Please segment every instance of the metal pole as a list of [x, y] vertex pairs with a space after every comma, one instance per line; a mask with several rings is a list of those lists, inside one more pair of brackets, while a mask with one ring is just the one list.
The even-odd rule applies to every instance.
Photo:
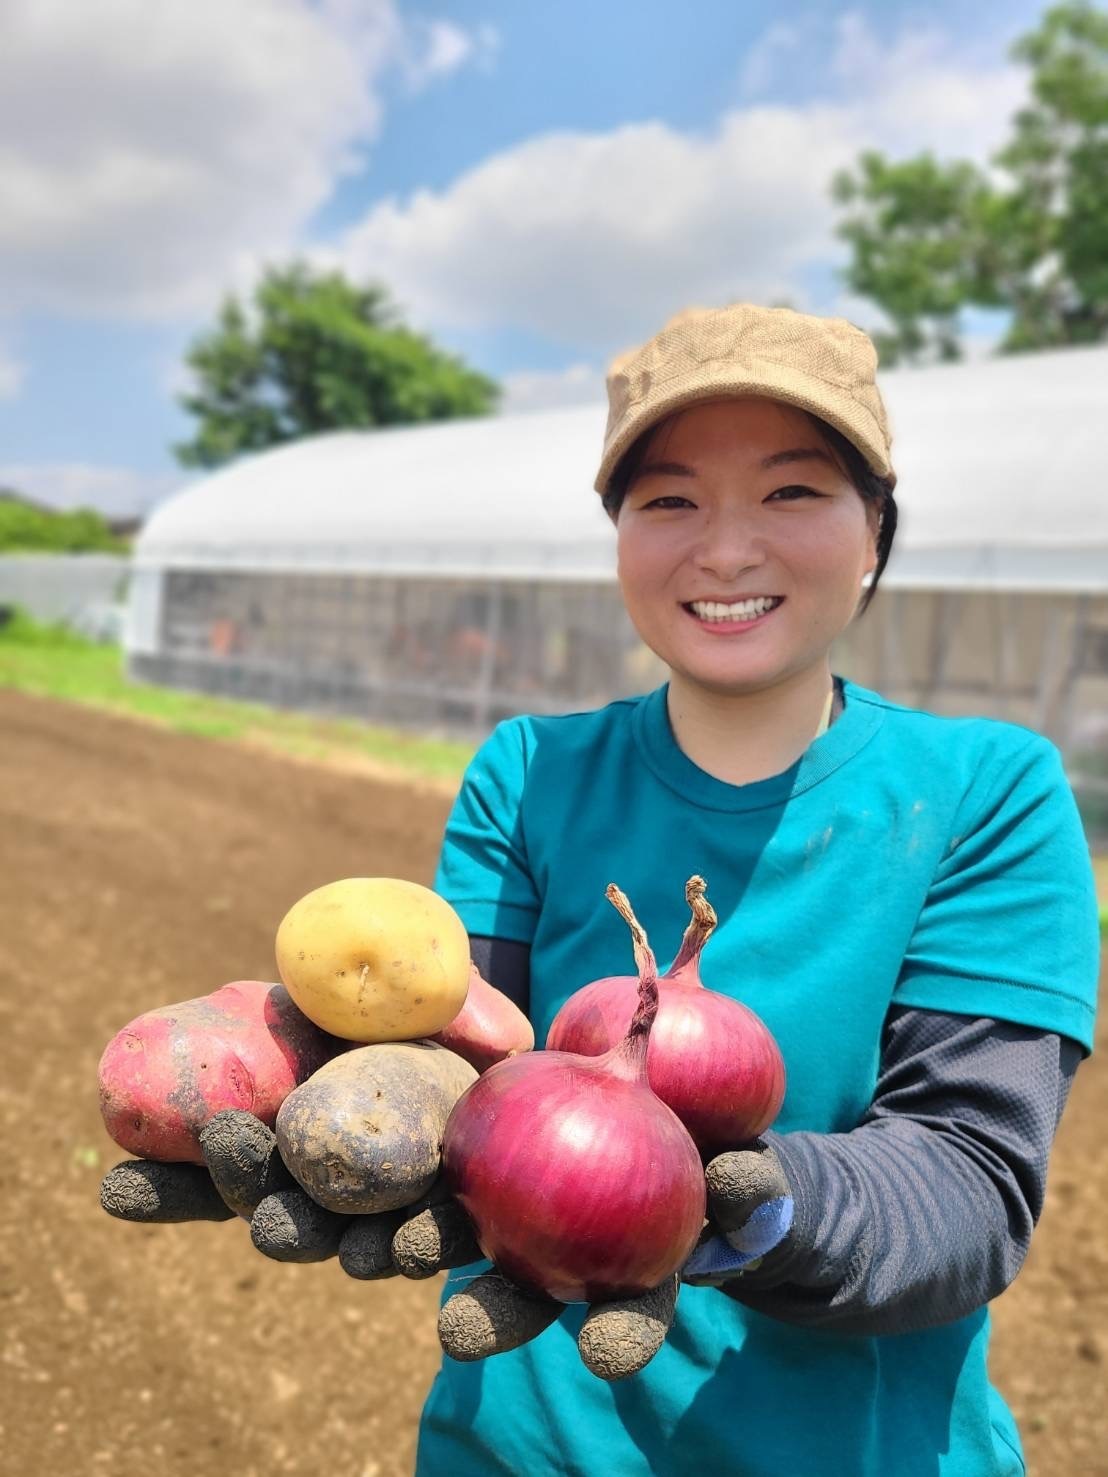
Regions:
[[500, 583], [495, 583], [490, 586], [488, 611], [485, 634], [486, 642], [481, 658], [474, 704], [474, 725], [483, 732], [487, 727], [487, 719], [490, 703], [495, 662], [501, 627], [502, 593]]
[[1083, 667], [1085, 635], [1088, 624], [1089, 596], [1080, 595], [1077, 602], [1075, 625], [1063, 688], [1059, 696], [1060, 713], [1058, 746], [1066, 759], [1071, 746], [1075, 721], [1075, 688]]

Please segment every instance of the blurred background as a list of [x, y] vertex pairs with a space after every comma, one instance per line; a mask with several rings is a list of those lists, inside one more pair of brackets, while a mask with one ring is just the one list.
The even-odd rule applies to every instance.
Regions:
[[[5, 1136], [0, 1471], [22, 1473], [266, 1471], [378, 1477], [410, 1470], [418, 1410], [437, 1361], [433, 1286], [356, 1287], [334, 1268], [263, 1265], [238, 1226], [142, 1228], [109, 1223], [96, 1204], [97, 1179], [119, 1156], [101, 1129], [93, 1084], [101, 1046], [133, 1014], [243, 977], [272, 978], [275, 926], [301, 893], [344, 874], [430, 877], [450, 799], [472, 747], [504, 715], [592, 707], [663, 680], [626, 619], [614, 580], [614, 534], [591, 487], [603, 434], [605, 363], [687, 305], [746, 300], [847, 317], [875, 337], [892, 424], [902, 523], [879, 596], [836, 651], [835, 669], [908, 705], [1008, 718], [1060, 745], [1108, 906], [1108, 8], [1092, 3], [786, 3], [527, 7], [463, 0], [417, 8], [397, 0], [0, 0], [0, 1012], [12, 1062], [0, 1091]], [[1080, 1072], [1030, 1265], [997, 1306], [995, 1375], [1021, 1421], [1033, 1472], [1108, 1472], [1108, 1426], [1100, 1408], [1108, 1292], [1100, 1113], [1108, 1108], [1108, 1077], [1097, 1055]]]

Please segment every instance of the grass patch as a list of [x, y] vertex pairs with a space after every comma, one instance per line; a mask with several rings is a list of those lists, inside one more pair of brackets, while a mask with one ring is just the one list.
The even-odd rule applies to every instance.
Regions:
[[19, 610], [0, 630], [0, 687], [85, 705], [142, 719], [173, 731], [216, 740], [263, 747], [301, 759], [350, 768], [372, 769], [447, 787], [455, 786], [475, 748], [471, 744], [425, 738], [352, 720], [319, 718], [229, 699], [194, 694], [132, 681], [126, 676], [120, 649], [91, 642], [59, 625], [41, 625]]

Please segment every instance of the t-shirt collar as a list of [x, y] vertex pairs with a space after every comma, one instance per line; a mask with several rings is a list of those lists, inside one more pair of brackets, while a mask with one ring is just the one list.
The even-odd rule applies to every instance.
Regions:
[[846, 679], [841, 679], [844, 702], [843, 711], [828, 730], [812, 742], [796, 762], [780, 774], [743, 785], [734, 785], [702, 771], [678, 746], [668, 717], [668, 681], [644, 697], [634, 710], [633, 721], [635, 738], [646, 764], [663, 783], [687, 800], [704, 808], [732, 812], [749, 811], [784, 802], [816, 786], [853, 757], [868, 743], [883, 722], [883, 709], [879, 697]]

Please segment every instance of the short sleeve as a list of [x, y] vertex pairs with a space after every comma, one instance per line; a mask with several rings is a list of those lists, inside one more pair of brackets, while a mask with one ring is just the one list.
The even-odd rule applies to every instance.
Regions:
[[455, 908], [470, 933], [531, 943], [539, 915], [539, 899], [529, 865], [523, 830], [522, 801], [526, 777], [525, 732], [519, 720], [509, 719], [499, 724], [470, 761], [447, 823], [433, 888]]
[[894, 1004], [1001, 1019], [1062, 1034], [1092, 1050], [1099, 963], [1099, 928], [1092, 865], [1078, 810], [1056, 747], [1038, 735], [969, 788], [913, 931], [894, 993]]

